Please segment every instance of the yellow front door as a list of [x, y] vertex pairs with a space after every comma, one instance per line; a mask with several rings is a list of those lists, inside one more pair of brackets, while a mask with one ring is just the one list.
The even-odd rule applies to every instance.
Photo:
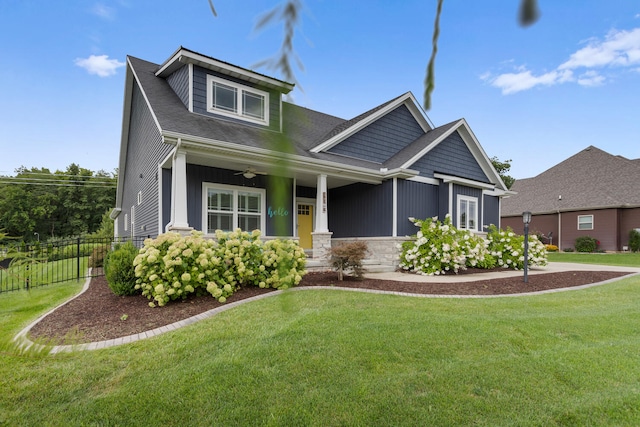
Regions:
[[300, 246], [304, 249], [312, 249], [312, 238], [311, 234], [313, 230], [313, 205], [307, 204], [298, 204], [298, 211], [297, 218], [299, 242]]

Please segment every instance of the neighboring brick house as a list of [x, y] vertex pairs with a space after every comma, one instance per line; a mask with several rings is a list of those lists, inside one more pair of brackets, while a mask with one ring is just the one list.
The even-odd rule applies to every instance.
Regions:
[[[398, 242], [417, 231], [408, 218], [442, 217], [450, 213], [456, 226], [482, 233], [484, 225], [500, 222], [500, 199], [507, 190], [464, 118], [434, 129], [412, 94], [407, 92], [350, 120], [346, 120], [283, 101], [282, 97], [293, 89], [294, 85], [181, 47], [164, 64], [158, 64], [131, 57], [127, 57], [123, 121], [116, 206], [112, 214], [116, 236], [155, 236], [170, 229], [185, 232], [196, 228], [211, 236], [215, 229], [261, 229], [265, 238], [278, 236], [293, 237], [317, 259], [325, 259], [332, 241], [365, 239], [379, 261], [396, 262]], [[282, 227], [276, 228], [278, 218]]]
[[576, 238], [587, 235], [600, 241], [599, 249], [606, 251], [621, 251], [627, 249], [630, 230], [640, 228], [640, 159], [631, 160], [620, 156], [612, 155], [593, 146], [589, 147], [533, 178], [517, 180], [511, 188], [516, 194], [504, 199], [502, 205], [502, 227], [509, 226], [521, 233], [523, 228], [522, 211], [532, 211], [532, 219], [530, 229], [546, 235], [552, 233], [553, 243], [561, 249], [574, 248]]

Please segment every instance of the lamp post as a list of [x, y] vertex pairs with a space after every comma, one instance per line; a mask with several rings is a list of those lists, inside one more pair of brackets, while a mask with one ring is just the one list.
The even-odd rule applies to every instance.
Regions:
[[525, 211], [522, 215], [524, 226], [524, 282], [527, 283], [528, 281], [528, 243], [529, 225], [531, 221], [531, 211]]

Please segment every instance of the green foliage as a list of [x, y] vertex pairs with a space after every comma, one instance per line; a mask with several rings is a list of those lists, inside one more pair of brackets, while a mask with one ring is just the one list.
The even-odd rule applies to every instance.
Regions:
[[368, 248], [366, 243], [362, 241], [356, 241], [354, 242], [344, 243], [331, 248], [331, 263], [334, 269], [338, 272], [339, 280], [343, 280], [343, 273], [347, 270], [351, 270], [356, 278], [361, 278], [364, 274], [365, 270], [362, 263], [368, 251]]
[[100, 224], [98, 228], [95, 232], [91, 234], [91, 237], [98, 238], [113, 238], [114, 234], [114, 221], [110, 217], [111, 209], [108, 209], [102, 216]]
[[71, 236], [94, 232], [100, 227], [104, 212], [114, 205], [116, 177], [103, 171], [94, 172], [72, 163], [65, 171], [52, 172], [45, 168], [19, 168], [14, 177], [3, 178], [0, 182], [0, 228], [4, 228], [11, 235], [20, 237], [26, 241], [34, 241], [36, 232], [44, 240], [46, 236]]
[[[497, 266], [507, 268], [519, 270], [524, 268], [524, 236], [515, 234], [509, 226], [506, 231], [491, 225], [488, 230], [489, 250], [496, 260]], [[546, 247], [538, 238], [535, 234], [531, 234], [528, 240], [528, 266], [543, 266], [547, 264], [547, 256]]]
[[576, 251], [581, 252], [595, 252], [597, 248], [599, 242], [595, 238], [588, 236], [581, 236], [576, 239], [575, 243], [575, 247]]
[[112, 251], [108, 252], [104, 260], [105, 276], [109, 286], [114, 293], [121, 296], [136, 294], [136, 280], [134, 266], [134, 260], [139, 250], [130, 242], [122, 244], [117, 244]]
[[194, 231], [191, 235], [184, 237], [177, 233], [165, 233], [154, 239], [147, 239], [139, 254], [134, 261], [136, 279], [136, 289], [142, 290], [142, 294], [151, 300], [150, 306], [163, 306], [171, 300], [184, 299], [190, 294], [208, 292], [222, 303], [239, 287], [248, 285], [268, 288], [285, 289], [298, 284], [304, 275], [305, 257], [303, 249], [294, 241], [274, 240], [262, 243], [259, 230], [249, 233], [238, 230], [228, 233], [217, 230], [215, 239], [204, 238], [201, 232]]
[[640, 233], [638, 230], [634, 229], [630, 231], [629, 236], [629, 247], [632, 252], [636, 252], [640, 251]]
[[459, 230], [453, 226], [450, 215], [447, 215], [442, 223], [435, 217], [423, 221], [409, 218], [420, 229], [415, 236], [415, 240], [404, 242], [401, 247], [402, 253], [400, 260], [400, 265], [403, 269], [426, 275], [437, 275], [452, 272], [456, 273], [461, 269], [465, 270], [468, 266], [480, 268], [492, 268], [494, 263], [488, 250], [488, 242], [468, 231]]
[[[403, 269], [413, 271], [419, 274], [436, 275], [452, 272], [456, 273], [469, 267], [488, 269], [496, 267], [519, 269], [524, 268], [524, 236], [518, 236], [510, 228], [506, 231], [500, 230], [494, 226], [490, 226], [486, 240], [468, 231], [455, 229], [448, 214], [442, 224], [436, 217], [423, 221], [409, 218], [421, 230], [416, 234], [415, 240], [403, 242], [400, 265]], [[534, 235], [530, 235], [529, 240], [529, 249], [528, 260], [530, 266], [547, 264], [545, 245]]]
[[98, 267], [104, 267], [104, 260], [109, 250], [109, 245], [101, 245], [94, 247], [92, 253], [89, 257], [88, 263], [89, 267], [93, 268]]
[[508, 175], [511, 165], [512, 159], [501, 161], [495, 156], [490, 159], [493, 166], [498, 173], [504, 183], [509, 190], [515, 181], [516, 180], [512, 176]]

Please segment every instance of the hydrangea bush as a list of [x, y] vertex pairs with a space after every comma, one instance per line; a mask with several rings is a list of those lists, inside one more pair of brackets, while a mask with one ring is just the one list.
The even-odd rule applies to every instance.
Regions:
[[[524, 265], [524, 237], [516, 235], [511, 229], [504, 231], [491, 226], [486, 239], [476, 235], [467, 230], [459, 230], [453, 225], [449, 214], [442, 222], [435, 217], [423, 221], [409, 218], [420, 229], [413, 240], [405, 242], [401, 245], [402, 253], [400, 259], [400, 265], [403, 269], [426, 275], [439, 275], [450, 271], [456, 273], [469, 267], [489, 269], [497, 266], [515, 269], [522, 269]], [[529, 239], [529, 265], [546, 265], [547, 261], [546, 249], [544, 244], [533, 234]]]
[[[518, 270], [524, 268], [524, 236], [515, 234], [509, 226], [506, 231], [491, 225], [488, 230], [489, 249], [496, 260], [498, 266]], [[533, 235], [529, 235], [528, 254], [528, 266], [542, 266], [547, 265], [547, 252], [546, 247], [534, 233]]]
[[469, 266], [481, 268], [490, 268], [495, 264], [488, 250], [488, 243], [483, 239], [467, 231], [459, 230], [452, 224], [451, 218], [448, 214], [442, 223], [435, 217], [425, 220], [420, 220], [409, 218], [419, 230], [416, 235], [415, 240], [403, 242], [400, 265], [403, 269], [426, 275], [437, 275], [452, 271], [456, 273], [461, 269], [465, 269]]
[[165, 233], [154, 239], [147, 239], [134, 261], [135, 273], [137, 278], [136, 286], [150, 301], [151, 306], [162, 306], [171, 300], [182, 299], [193, 293], [199, 294], [207, 292], [223, 303], [237, 288], [248, 285], [281, 289], [297, 285], [305, 273], [305, 253], [294, 240], [270, 240], [263, 244], [258, 229], [251, 233], [238, 230], [228, 233], [217, 230], [215, 239], [204, 238], [201, 232], [194, 231], [191, 235], [184, 237], [177, 233]]

